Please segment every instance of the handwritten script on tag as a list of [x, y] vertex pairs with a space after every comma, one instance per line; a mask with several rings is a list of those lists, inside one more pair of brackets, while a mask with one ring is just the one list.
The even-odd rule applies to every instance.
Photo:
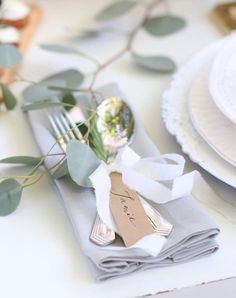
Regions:
[[147, 235], [154, 233], [154, 231], [150, 223], [143, 207], [139, 199], [137, 192], [132, 190], [127, 186], [123, 183], [121, 174], [113, 171], [110, 175], [111, 181], [110, 204], [111, 211], [115, 221], [117, 225], [121, 236], [124, 242], [126, 247], [132, 246], [135, 243], [140, 239]]

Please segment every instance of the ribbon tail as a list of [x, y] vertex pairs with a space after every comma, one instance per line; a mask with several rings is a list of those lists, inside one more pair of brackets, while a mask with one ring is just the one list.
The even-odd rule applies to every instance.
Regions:
[[152, 179], [130, 168], [122, 167], [122, 174], [124, 182], [132, 189], [136, 190], [139, 194], [145, 198], [150, 200], [158, 204], [163, 204], [173, 200], [178, 199], [182, 197], [185, 197], [191, 194], [193, 188], [196, 171], [194, 171], [176, 178], [174, 179], [172, 188], [169, 188], [161, 183]]
[[107, 226], [108, 227], [116, 232], [118, 232], [118, 230], [111, 213], [109, 204], [110, 198], [111, 183], [108, 171], [105, 164], [101, 163], [99, 167], [91, 174], [89, 178], [93, 186], [95, 191], [96, 205], [98, 214], [100, 218]]

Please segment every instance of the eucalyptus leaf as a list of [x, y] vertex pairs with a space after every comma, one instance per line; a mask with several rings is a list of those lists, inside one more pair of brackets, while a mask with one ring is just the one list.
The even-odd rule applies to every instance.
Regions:
[[0, 216], [4, 216], [8, 215], [16, 210], [16, 209], [19, 204], [21, 198], [22, 192], [22, 186], [14, 179], [6, 179], [0, 183]]
[[79, 185], [85, 187], [91, 187], [92, 185], [89, 179], [89, 177], [100, 164], [100, 161], [96, 156], [92, 150], [88, 145], [84, 144], [77, 140], [72, 140], [68, 143], [67, 148], [67, 161], [68, 165], [69, 173], [73, 181], [77, 183]]
[[76, 103], [76, 98], [71, 94], [67, 94], [63, 96], [62, 103], [64, 103], [69, 105], [71, 106], [65, 106], [65, 108], [68, 112], [73, 106], [75, 106], [77, 102]]
[[62, 71], [58, 73], [51, 75], [45, 78], [37, 84], [33, 84], [26, 88], [23, 92], [23, 97], [26, 102], [30, 102], [41, 101], [51, 99], [56, 99], [61, 100], [62, 96], [61, 94], [65, 92], [65, 89], [74, 89], [82, 83], [84, 79], [84, 75], [79, 71], [75, 69], [67, 69], [69, 70]]
[[111, 33], [114, 29], [108, 26], [104, 27], [104, 25], [100, 26], [92, 27], [89, 28], [89, 27], [85, 29], [80, 30], [80, 31], [77, 36], [74, 37], [74, 41], [79, 41], [85, 39], [95, 38], [107, 33]]
[[77, 92], [81, 91], [77, 88], [64, 87], [56, 86], [49, 86], [46, 88], [50, 89], [48, 90], [59, 91], [63, 93], [73, 92]]
[[83, 30], [78, 34], [77, 39], [86, 39], [98, 37], [99, 35], [103, 33], [103, 30], [93, 29], [88, 29], [86, 30], [87, 29]]
[[47, 101], [41, 101], [29, 104], [28, 104], [22, 106], [22, 110], [25, 112], [33, 110], [46, 109], [54, 107], [62, 106], [66, 106], [67, 105], [60, 102], [54, 102], [50, 100]]
[[60, 163], [58, 167], [56, 169], [52, 175], [52, 178], [55, 179], [59, 179], [65, 176], [69, 175], [68, 164], [67, 166], [67, 161], [66, 159], [61, 163]]
[[96, 20], [99, 21], [109, 21], [113, 19], [117, 18], [127, 13], [133, 9], [136, 5], [137, 4], [136, 1], [132, 1], [125, 0], [121, 1], [118, 1], [109, 5], [99, 12], [96, 16]]
[[6, 107], [9, 111], [10, 110], [14, 109], [17, 103], [16, 99], [14, 95], [10, 90], [7, 85], [3, 84], [1, 84], [2, 92], [3, 99]]
[[23, 156], [12, 156], [14, 157], [10, 157], [0, 160], [0, 163], [11, 164], [20, 164], [34, 166], [38, 165], [41, 161], [42, 159], [41, 157]]
[[144, 27], [145, 30], [152, 35], [162, 37], [160, 36], [165, 36], [176, 32], [182, 29], [186, 26], [186, 24], [185, 20], [177, 16], [171, 15], [163, 15], [161, 16], [155, 16], [150, 18], [145, 22]]
[[23, 94], [24, 101], [28, 103], [35, 102], [44, 101], [49, 99], [54, 100], [59, 100], [61, 99], [60, 92], [55, 90], [49, 90], [47, 86], [43, 86], [39, 84], [33, 84], [24, 89]]
[[22, 55], [14, 46], [5, 44], [1, 44], [3, 45], [0, 45], [0, 67], [4, 68], [8, 68], [14, 65], [19, 63], [22, 59]]
[[56, 86], [58, 81], [59, 82], [63, 81], [67, 87], [74, 88], [80, 85], [83, 81], [84, 80], [84, 76], [79, 70], [75, 69], [68, 69], [51, 75], [41, 81], [47, 84], [47, 86], [52, 85], [55, 83]]
[[80, 52], [75, 48], [62, 45], [58, 44], [41, 44], [39, 45], [41, 49], [46, 50], [52, 52], [60, 53], [65, 54], [80, 54]]
[[135, 63], [136, 64], [141, 67], [148, 70], [160, 73], [168, 73], [173, 72], [176, 68], [176, 66], [173, 60], [167, 57], [163, 56], [142, 56], [135, 54], [132, 55], [132, 56]]
[[77, 49], [73, 47], [66, 46], [58, 44], [41, 44], [40, 47], [41, 48], [48, 51], [60, 54], [69, 54], [78, 55], [83, 57], [87, 56], [86, 55]]

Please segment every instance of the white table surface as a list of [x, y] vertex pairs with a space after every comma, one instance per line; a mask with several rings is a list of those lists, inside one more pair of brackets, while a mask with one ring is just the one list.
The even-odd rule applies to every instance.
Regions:
[[[0, 294], [3, 298], [55, 297], [59, 298], [90, 297], [134, 297], [193, 286], [236, 276], [236, 246], [235, 235], [236, 213], [235, 190], [202, 171], [208, 181], [222, 199], [206, 201], [202, 206], [216, 221], [222, 229], [219, 239], [221, 249], [215, 254], [193, 262], [169, 268], [155, 269], [102, 283], [94, 283], [85, 259], [81, 253], [66, 215], [60, 204], [49, 177], [45, 177], [33, 187], [25, 190], [20, 206], [14, 214], [0, 218]], [[98, 9], [108, 1], [85, 0], [83, 1], [67, 0], [36, 1], [44, 8], [44, 17], [36, 36], [20, 70], [20, 74], [27, 79], [36, 80], [49, 73], [69, 67], [77, 67], [87, 71], [91, 70], [91, 65], [77, 57], [50, 54], [40, 50], [36, 44], [44, 42], [66, 43], [71, 40], [70, 27], [75, 31], [86, 23]], [[182, 152], [174, 139], [167, 133], [160, 116], [161, 94], [170, 81], [170, 76], [150, 74], [139, 70], [129, 63], [129, 57], [126, 56], [103, 73], [99, 78], [97, 86], [113, 81], [117, 82], [134, 104], [136, 113], [138, 113], [151, 137], [162, 152]], [[193, 54], [220, 37], [220, 34], [209, 18], [208, 13], [218, 1], [172, 0], [169, 4], [171, 12], [184, 16], [188, 24], [187, 28], [177, 34], [161, 39], [155, 39], [142, 32], [136, 41], [136, 46], [139, 51], [146, 54], [163, 53], [171, 55], [180, 65], [190, 59]], [[25, 117], [19, 107], [11, 112], [0, 112], [0, 158], [12, 155], [39, 155], [38, 150]], [[84, 43], [79, 47], [102, 60], [122, 46], [122, 38], [106, 35], [97, 41]], [[16, 83], [13, 91], [19, 95], [23, 85]], [[188, 160], [188, 169], [199, 168]], [[1, 166], [0, 175], [6, 171]]]

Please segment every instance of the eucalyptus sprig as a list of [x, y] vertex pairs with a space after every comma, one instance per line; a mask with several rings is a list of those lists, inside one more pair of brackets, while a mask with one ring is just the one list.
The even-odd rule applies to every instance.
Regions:
[[[53, 145], [45, 156], [38, 157], [26, 156], [16, 156], [10, 157], [0, 160], [0, 163], [5, 164], [24, 165], [33, 167], [32, 168], [28, 175], [21, 175], [9, 177], [0, 177], [0, 216], [8, 215], [16, 209], [20, 201], [24, 189], [37, 183], [43, 176], [49, 172], [52, 176], [53, 179], [59, 179], [69, 175], [73, 181], [74, 181], [79, 185], [85, 187], [91, 187], [89, 177], [99, 164], [101, 159], [106, 161], [107, 157], [107, 153], [99, 136], [95, 135], [94, 131], [96, 130], [94, 126], [88, 134], [88, 139], [84, 136], [87, 144], [82, 143], [78, 140], [72, 140], [67, 144], [67, 153], [51, 153], [56, 144], [60, 142], [59, 138]], [[48, 158], [58, 156], [58, 161], [47, 169], [42, 168], [42, 166]], [[89, 122], [93, 121], [94, 115], [91, 114]], [[72, 128], [65, 133], [68, 134], [74, 129]], [[62, 134], [60, 138], [65, 137]], [[90, 149], [94, 147], [94, 151]]]
[[[108, 154], [104, 146], [102, 138], [98, 131], [96, 124], [96, 107], [85, 107], [76, 101], [76, 94], [90, 93], [93, 103], [96, 102], [96, 91], [94, 87], [98, 77], [102, 71], [127, 54], [131, 56], [131, 62], [139, 68], [158, 73], [170, 73], [174, 71], [176, 67], [175, 62], [170, 58], [163, 55], [143, 55], [138, 53], [134, 46], [134, 42], [139, 34], [142, 30], [153, 37], [163, 37], [179, 31], [185, 27], [186, 23], [182, 18], [169, 13], [161, 14], [156, 14], [154, 9], [165, 0], [140, 1], [142, 0], [121, 0], [112, 3], [102, 9], [95, 17], [99, 29], [99, 24], [106, 24], [106, 32], [110, 32], [109, 25], [113, 20], [132, 13], [139, 5], [142, 9], [142, 11], [136, 25], [126, 34], [126, 41], [124, 47], [105, 61], [101, 62], [95, 57], [74, 47], [57, 44], [40, 44], [41, 49], [60, 54], [77, 55], [93, 64], [94, 68], [92, 74], [87, 75], [87, 79], [90, 79], [88, 85], [81, 87], [84, 83], [86, 75], [84, 71], [76, 69], [69, 69], [52, 75], [39, 82], [33, 82], [18, 76], [15, 81], [23, 81], [31, 84], [23, 91], [24, 104], [22, 108], [24, 112], [40, 109], [46, 109], [59, 106], [69, 110], [77, 104], [86, 111], [87, 118], [85, 122], [77, 124], [83, 136], [83, 142], [77, 140], [73, 140], [68, 143], [66, 153], [51, 154], [53, 147], [60, 141], [58, 139], [46, 155], [38, 157], [24, 156], [17, 156], [5, 158], [0, 161], [3, 164], [21, 164], [32, 167], [28, 175], [24, 175], [9, 177], [0, 177], [0, 215], [7, 215], [13, 212], [17, 207], [20, 201], [24, 188], [31, 186], [38, 182], [49, 171], [53, 179], [60, 179], [65, 176], [69, 175], [74, 182], [83, 187], [91, 187], [89, 176], [96, 168], [102, 160], [106, 162], [108, 158]], [[21, 54], [12, 46], [8, 46], [0, 45], [0, 67], [11, 67], [21, 61]], [[3, 98], [7, 109], [13, 109], [16, 104], [16, 99], [14, 95], [5, 84], [1, 84]], [[95, 38], [99, 37], [100, 29], [92, 30], [89, 29], [83, 33], [83, 37]], [[51, 157], [57, 155], [58, 161], [46, 170], [43, 167], [44, 162]]]
[[[41, 44], [40, 47], [44, 50], [66, 54], [78, 55], [94, 63], [95, 67], [89, 87], [90, 90], [92, 90], [99, 74], [106, 68], [129, 52], [132, 59], [131, 60], [134, 64], [141, 68], [154, 72], [161, 73], [170, 73], [174, 71], [176, 67], [175, 62], [170, 58], [163, 55], [152, 55], [148, 56], [139, 54], [134, 47], [134, 41], [141, 30], [145, 30], [146, 32], [154, 37], [163, 37], [179, 31], [185, 27], [185, 20], [180, 17], [168, 13], [161, 15], [153, 15], [153, 11], [163, 0], [158, 0], [143, 2], [144, 1], [122, 0], [111, 4], [101, 10], [95, 17], [97, 22], [101, 23], [109, 22], [122, 16], [132, 12], [137, 6], [141, 6], [143, 8], [143, 12], [138, 23], [127, 35], [127, 40], [124, 47], [112, 56], [102, 63], [97, 60], [96, 58], [84, 53], [73, 47], [56, 44]], [[92, 37], [97, 36], [93, 34]]]

